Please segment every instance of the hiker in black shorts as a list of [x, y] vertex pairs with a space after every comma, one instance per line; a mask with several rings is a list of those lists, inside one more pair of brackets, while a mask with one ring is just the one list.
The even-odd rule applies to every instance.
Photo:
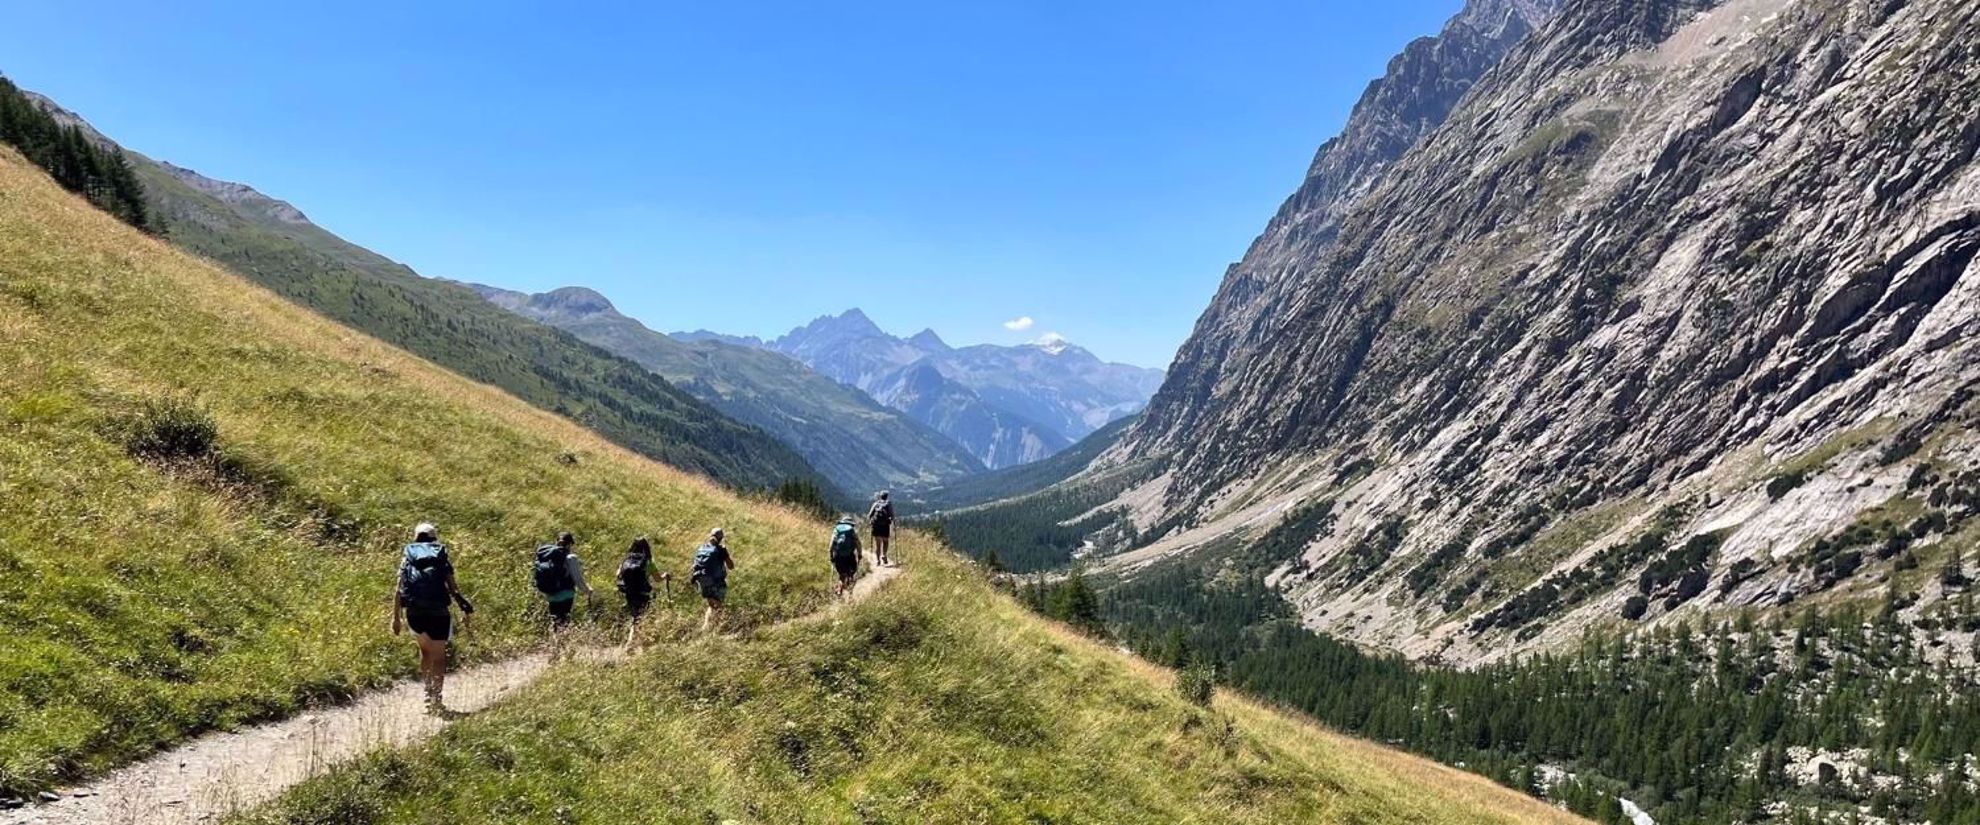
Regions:
[[429, 712], [442, 713], [447, 650], [452, 634], [452, 620], [448, 602], [457, 603], [463, 613], [462, 625], [465, 630], [474, 608], [460, 592], [446, 546], [437, 541], [437, 528], [428, 522], [415, 527], [413, 543], [405, 546], [395, 589], [392, 631], [395, 636], [408, 626], [415, 635]]
[[858, 571], [861, 550], [855, 519], [849, 514], [840, 519], [834, 530], [830, 546], [830, 560], [838, 577], [838, 595], [843, 598], [849, 594]]
[[[650, 540], [645, 536], [639, 536], [631, 543], [617, 573], [617, 588], [624, 596], [628, 616], [635, 621], [642, 616], [651, 601], [654, 590], [652, 552]], [[660, 577], [665, 580], [671, 577], [663, 573]]]
[[888, 491], [880, 491], [869, 509], [868, 517], [871, 533], [874, 541], [876, 557], [876, 566], [891, 566], [890, 549], [891, 528], [894, 518], [894, 511]]
[[574, 551], [575, 537], [571, 532], [562, 532], [555, 543], [537, 548], [532, 575], [537, 588], [546, 599], [554, 631], [561, 630], [567, 626], [578, 595], [581, 591], [595, 611], [595, 595], [584, 576], [581, 563]]
[[697, 585], [707, 605], [702, 626], [704, 631], [717, 624], [723, 610], [728, 589], [727, 578], [729, 571], [734, 569], [735, 563], [724, 541], [726, 532], [718, 527], [710, 531], [707, 541], [695, 552], [690, 573], [690, 581]]

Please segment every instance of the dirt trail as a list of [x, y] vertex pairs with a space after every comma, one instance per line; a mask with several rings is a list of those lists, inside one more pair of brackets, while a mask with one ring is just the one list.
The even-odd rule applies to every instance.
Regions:
[[[421, 684], [410, 680], [347, 704], [237, 731], [208, 734], [61, 794], [62, 799], [0, 814], [0, 825], [186, 825], [215, 822], [229, 814], [269, 800], [287, 789], [338, 764], [380, 749], [411, 746], [438, 733], [450, 721], [427, 713]], [[445, 700], [453, 718], [480, 711], [535, 680], [550, 666], [549, 656], [539, 653], [450, 673]], [[899, 573], [899, 568], [875, 568], [856, 584], [850, 603], [867, 598]], [[614, 661], [623, 657], [617, 648], [591, 648], [576, 655], [588, 661]], [[803, 621], [830, 614], [849, 602], [794, 620]]]

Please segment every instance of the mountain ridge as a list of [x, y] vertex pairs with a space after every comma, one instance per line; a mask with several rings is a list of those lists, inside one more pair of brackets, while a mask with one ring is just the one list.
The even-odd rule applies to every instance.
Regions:
[[1011, 346], [984, 344], [954, 347], [926, 328], [906, 340], [887, 333], [858, 308], [835, 315], [822, 315], [772, 340], [701, 333], [673, 333], [680, 340], [716, 339], [758, 346], [791, 356], [834, 380], [858, 388], [885, 405], [903, 411], [957, 441], [993, 470], [1046, 458], [1109, 423], [1139, 411], [1159, 384], [1162, 371], [1103, 361], [1086, 350], [1063, 340]]
[[765, 430], [800, 453], [838, 487], [855, 498], [873, 490], [941, 483], [982, 472], [986, 469], [967, 451], [909, 416], [875, 402], [859, 390], [830, 380], [794, 359], [768, 349], [738, 345], [712, 336], [686, 342], [654, 331], [620, 311], [605, 295], [586, 287], [564, 287], [533, 295], [479, 284], [463, 284], [489, 302], [517, 315], [567, 331], [580, 339], [640, 364], [732, 418]]

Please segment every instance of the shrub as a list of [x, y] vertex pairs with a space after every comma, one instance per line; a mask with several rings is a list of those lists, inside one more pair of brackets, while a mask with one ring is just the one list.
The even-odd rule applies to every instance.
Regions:
[[1880, 463], [1887, 466], [1903, 460], [1917, 453], [1923, 446], [1921, 437], [1915, 433], [1904, 433], [1885, 446], [1879, 457]]
[[1647, 597], [1640, 594], [1632, 594], [1625, 602], [1621, 610], [1622, 618], [1633, 621], [1641, 619], [1646, 614], [1649, 603]]
[[1216, 676], [1215, 666], [1198, 661], [1179, 671], [1176, 682], [1176, 691], [1186, 701], [1197, 707], [1209, 707], [1214, 695]]
[[1805, 471], [1795, 471], [1776, 476], [1769, 481], [1766, 486], [1766, 493], [1771, 500], [1778, 500], [1793, 490], [1803, 485], [1808, 479]]
[[182, 459], [203, 457], [212, 454], [218, 442], [218, 426], [211, 414], [193, 402], [177, 398], [147, 399], [136, 414], [125, 424], [124, 444], [132, 456], [155, 459]]

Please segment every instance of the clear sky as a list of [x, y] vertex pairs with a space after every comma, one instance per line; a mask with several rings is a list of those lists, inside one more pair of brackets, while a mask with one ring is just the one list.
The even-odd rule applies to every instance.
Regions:
[[360, 3], [109, 2], [29, 3], [10, 8], [0, 36], [0, 69], [25, 87], [49, 94], [131, 148], [292, 201], [318, 224], [427, 274], [535, 291], [576, 283], [596, 288], [652, 327], [772, 335], [855, 305], [899, 335], [931, 327], [953, 343], [1014, 343], [1057, 332], [1109, 359], [1165, 367], [1220, 281], [1389, 57], [1411, 38], [1435, 32], [1461, 0], [1137, 2], [1042, 0], [1035, 2]]

